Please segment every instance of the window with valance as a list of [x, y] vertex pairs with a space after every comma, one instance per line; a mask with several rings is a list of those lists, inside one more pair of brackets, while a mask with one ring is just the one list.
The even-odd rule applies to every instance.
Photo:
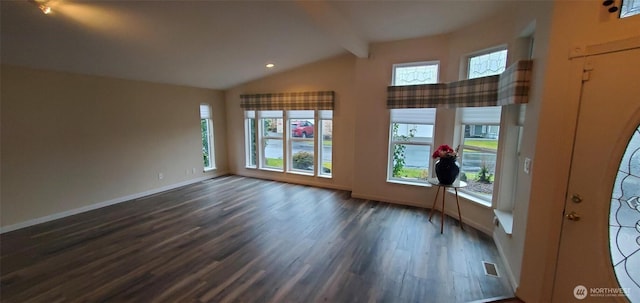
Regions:
[[302, 92], [247, 94], [241, 95], [241, 108], [245, 110], [245, 135], [246, 167], [299, 174], [326, 177], [331, 177], [332, 165], [332, 154], [333, 112], [335, 101], [335, 93], [331, 91], [317, 91], [315, 92]]

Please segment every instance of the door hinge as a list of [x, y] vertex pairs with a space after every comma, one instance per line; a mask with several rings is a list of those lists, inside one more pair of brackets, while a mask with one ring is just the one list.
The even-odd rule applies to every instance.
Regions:
[[582, 81], [585, 82], [589, 80], [590, 80], [591, 71], [594, 69], [592, 63], [590, 62], [586, 62], [583, 68]]

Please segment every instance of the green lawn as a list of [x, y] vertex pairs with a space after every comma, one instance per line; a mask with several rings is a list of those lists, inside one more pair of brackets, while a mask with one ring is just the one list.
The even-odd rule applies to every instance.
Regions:
[[[478, 180], [478, 173], [468, 173], [470, 172], [466, 173], [467, 180]], [[494, 181], [494, 177], [492, 174], [489, 179], [492, 184]], [[463, 172], [459, 173], [462, 174], [462, 173]]]
[[403, 178], [422, 179], [426, 179], [428, 176], [428, 170], [424, 169], [416, 168], [403, 168], [402, 171], [399, 176], [393, 176], [396, 177]]
[[[269, 158], [266, 159], [266, 165], [264, 165], [268, 167], [283, 168], [283, 159]], [[323, 162], [323, 167], [325, 167], [331, 170], [332, 168], [332, 163], [330, 162]]]
[[465, 145], [477, 147], [490, 149], [497, 150], [498, 144], [498, 140], [486, 140], [470, 139], [466, 139], [465, 141]]
[[269, 167], [282, 168], [283, 168], [283, 159], [269, 158], [268, 159], [267, 157], [265, 166]]

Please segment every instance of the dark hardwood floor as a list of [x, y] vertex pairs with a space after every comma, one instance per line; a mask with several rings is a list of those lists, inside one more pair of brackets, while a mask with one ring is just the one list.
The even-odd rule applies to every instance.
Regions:
[[422, 209], [350, 198], [349, 192], [323, 189], [229, 175], [170, 191], [0, 235], [0, 302], [335, 302], [465, 302], [494, 297], [512, 295], [505, 277], [486, 276], [481, 261], [492, 262], [503, 268], [491, 238], [468, 226], [461, 230], [456, 220], [446, 217], [444, 235], [440, 234], [439, 216], [428, 223], [428, 212]]

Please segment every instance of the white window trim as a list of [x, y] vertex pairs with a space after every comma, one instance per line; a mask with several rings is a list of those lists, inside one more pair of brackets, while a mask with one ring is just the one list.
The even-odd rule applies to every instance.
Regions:
[[[399, 177], [393, 177], [393, 157], [395, 145], [399, 144], [404, 145], [430, 146], [430, 151], [433, 151], [433, 144], [434, 140], [432, 139], [430, 142], [426, 141], [397, 140], [394, 140], [393, 131], [393, 124], [397, 123], [400, 124], [423, 125], [428, 126], [432, 126], [435, 134], [435, 124], [407, 123], [398, 122], [390, 121], [389, 126], [389, 141], [390, 139], [388, 154], [387, 182], [405, 184], [409, 185], [428, 184], [428, 180], [397, 178]], [[433, 160], [429, 156], [427, 170], [429, 175], [432, 175]]]
[[[200, 105], [200, 121], [202, 124], [202, 120], [205, 120], [207, 131], [208, 150], [207, 150], [209, 157], [209, 166], [204, 166], [203, 162], [203, 171], [206, 172], [211, 171], [216, 169], [215, 147], [214, 142], [214, 128], [212, 116], [212, 109], [210, 105], [204, 103]], [[206, 113], [203, 117], [202, 109], [203, 107], [207, 107]]]
[[[316, 176], [326, 178], [333, 178], [333, 123], [334, 123], [333, 119], [321, 118], [318, 111], [316, 117], [316, 125], [320, 125], [316, 130], [318, 135], [314, 136], [316, 140], [318, 156], [316, 160], [316, 165], [317, 167], [316, 172]], [[331, 147], [332, 151], [331, 156], [331, 161], [332, 165], [330, 173], [323, 173], [324, 165], [323, 161], [324, 155], [324, 136], [325, 138], [323, 121], [331, 121], [332, 125], [332, 136], [331, 140], [332, 144]]]
[[[288, 140], [287, 141], [287, 172], [295, 174], [311, 176], [317, 175], [317, 165], [314, 165], [313, 171], [309, 171], [305, 170], [297, 169], [293, 167], [293, 142], [313, 142], [314, 144], [313, 148], [314, 164], [316, 163], [318, 158], [317, 137], [318, 130], [317, 129], [317, 118], [318, 114], [315, 109], [313, 112], [313, 118], [293, 118], [287, 117], [286, 123], [287, 129], [286, 135]], [[292, 130], [287, 128], [291, 127], [290, 126], [292, 121], [297, 119], [300, 120], [306, 120], [313, 119], [314, 136], [311, 138], [294, 137], [292, 134]]]
[[396, 81], [395, 82], [396, 72], [396, 68], [405, 67], [425, 66], [426, 65], [436, 65], [437, 69], [436, 82], [438, 81], [440, 74], [439, 66], [441, 61], [437, 60], [433, 60], [431, 61], [410, 62], [393, 64], [392, 67], [392, 74], [391, 83], [390, 85], [394, 86]]
[[[490, 199], [478, 193], [475, 193], [466, 188], [461, 189], [458, 191], [466, 197], [469, 200], [480, 205], [491, 207], [493, 207], [496, 200], [498, 187], [499, 185], [497, 181], [499, 180], [500, 162], [502, 151], [503, 140], [501, 134], [504, 129], [503, 111], [501, 111], [501, 116], [500, 123], [479, 123], [475, 125], [495, 125], [499, 126], [498, 141], [498, 146], [496, 152], [496, 163], [494, 171], [494, 185], [493, 192]], [[469, 69], [472, 58], [489, 54], [495, 52], [507, 50], [507, 58], [505, 65], [508, 63], [509, 50], [506, 44], [500, 45], [473, 52], [467, 54], [464, 58], [465, 63], [462, 70], [464, 74], [464, 79], [469, 79], [470, 70]], [[456, 136], [460, 145], [460, 158], [461, 174], [463, 169], [462, 159], [464, 148], [464, 126], [467, 125], [460, 122], [460, 111], [458, 110], [456, 114], [456, 128], [460, 130], [455, 136]]]
[[469, 53], [468, 52], [466, 56], [464, 56], [465, 60], [464, 70], [463, 75], [460, 76], [465, 79], [469, 79], [469, 70], [470, 62], [473, 57], [477, 57], [489, 54], [495, 52], [507, 50], [507, 64], [509, 63], [508, 58], [509, 54], [509, 50], [506, 44], [502, 44], [504, 45], [500, 45], [473, 52]]
[[[259, 169], [272, 171], [283, 172], [287, 169], [286, 161], [286, 152], [285, 135], [288, 130], [288, 128], [285, 123], [286, 119], [284, 115], [284, 111], [281, 111], [283, 115], [276, 117], [262, 117], [261, 111], [256, 111], [256, 116], [258, 129], [257, 136], [257, 143], [259, 159], [259, 163], [256, 163]], [[266, 156], [262, 147], [264, 146], [269, 139], [281, 140], [282, 142], [283, 149], [282, 153], [283, 157], [283, 166], [282, 168], [267, 166], [267, 161]], [[268, 118], [279, 119], [283, 119], [283, 137], [273, 136], [264, 136], [264, 126], [263, 119], [270, 119]]]
[[204, 169], [205, 172], [213, 170], [217, 169], [216, 168], [214, 141], [213, 130], [214, 130], [213, 126], [213, 122], [211, 118], [200, 119], [205, 120], [207, 125], [207, 133], [209, 160], [209, 166], [205, 166]]
[[[257, 152], [258, 141], [257, 134], [258, 134], [256, 118], [255, 115], [253, 118], [245, 116], [245, 168], [253, 169], [257, 169], [258, 159], [258, 150]], [[252, 166], [251, 161], [251, 125], [250, 120], [254, 120], [254, 128], [253, 130], [256, 135], [255, 158], [255, 162]]]
[[[389, 138], [387, 164], [387, 182], [407, 185], [422, 186], [430, 187], [427, 180], [413, 179], [409, 179], [393, 177], [393, 169], [394, 161], [393, 157], [395, 146], [399, 144], [407, 145], [430, 146], [430, 151], [434, 151], [434, 142], [437, 142], [436, 133], [436, 129], [437, 121], [431, 124], [423, 123], [410, 123], [398, 121], [394, 121], [391, 117], [391, 112], [390, 110], [389, 129]], [[404, 124], [425, 125], [432, 126], [433, 130], [430, 143], [429, 141], [394, 140], [393, 131], [393, 127], [394, 123]], [[436, 66], [436, 78], [434, 83], [439, 82], [440, 70], [440, 60], [431, 60], [427, 61], [410, 62], [393, 64], [392, 69], [391, 85], [396, 85], [396, 69], [404, 67], [425, 66]], [[427, 162], [428, 178], [433, 175], [433, 159], [429, 156]]]
[[[460, 172], [462, 175], [463, 163], [464, 151], [465, 149], [478, 151], [495, 154], [496, 156], [496, 166], [493, 173], [494, 175], [494, 187], [496, 178], [498, 165], [498, 156], [500, 149], [500, 142], [498, 142], [498, 146], [495, 152], [491, 150], [464, 145], [464, 130], [466, 125], [479, 125], [496, 126], [500, 127], [500, 124], [493, 123], [477, 124], [464, 124], [460, 123], [460, 136], [459, 144], [460, 148], [459, 153], [459, 158]], [[486, 197], [486, 196], [479, 193], [474, 192], [465, 187], [466, 188], [460, 188], [459, 191], [468, 195], [475, 199], [469, 199], [478, 203], [491, 206], [492, 205], [493, 197], [495, 194], [495, 189], [490, 198]], [[500, 137], [500, 130], [502, 130], [501, 127], [498, 133], [498, 137]]]
[[[290, 123], [290, 119], [286, 110], [279, 111], [282, 115], [274, 119], [282, 119], [283, 123], [283, 137], [271, 136], [263, 136], [263, 132], [264, 124], [262, 119], [268, 119], [271, 117], [263, 117], [260, 110], [255, 110], [253, 118], [247, 116], [247, 111], [244, 112], [245, 130], [244, 136], [245, 152], [245, 168], [250, 169], [256, 169], [266, 171], [300, 175], [329, 179], [333, 178], [333, 165], [331, 173], [323, 173], [321, 168], [322, 164], [322, 131], [317, 128], [319, 121], [333, 121], [332, 114], [327, 118], [320, 118], [320, 110], [313, 110], [314, 114], [314, 134], [313, 138], [299, 138], [291, 136]], [[294, 169], [292, 163], [292, 141], [314, 141], [314, 172], [302, 170]], [[283, 167], [281, 168], [266, 166], [266, 160], [262, 146], [269, 139], [283, 140]], [[250, 165], [250, 150], [251, 152], [250, 123], [251, 118], [255, 120], [256, 148], [256, 161], [255, 165]], [[304, 118], [308, 121], [312, 118]], [[332, 154], [332, 164], [333, 162], [333, 152]]]

